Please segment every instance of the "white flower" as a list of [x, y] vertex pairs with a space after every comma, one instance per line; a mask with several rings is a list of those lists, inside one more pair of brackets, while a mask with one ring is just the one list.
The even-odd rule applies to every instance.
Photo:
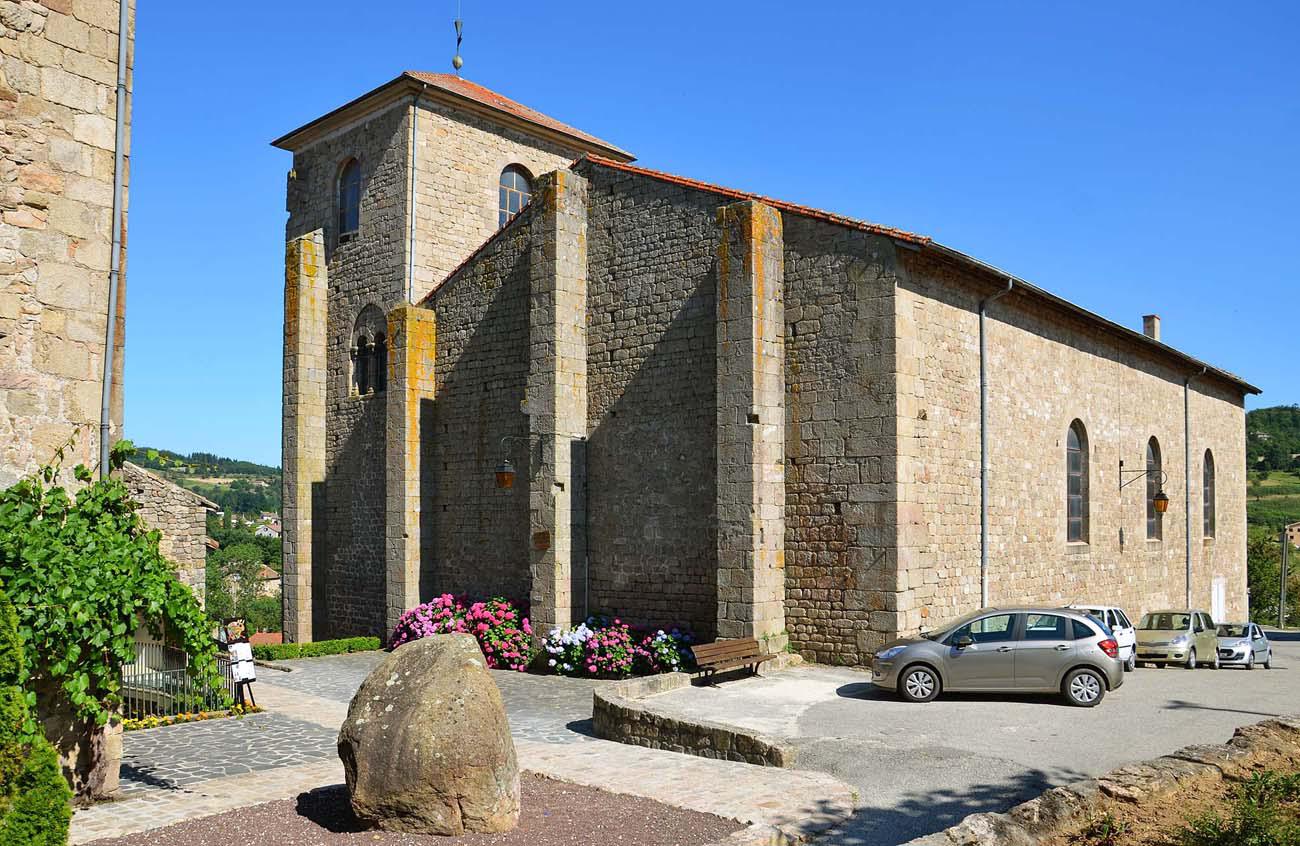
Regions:
[[548, 663], [550, 667], [552, 667], [556, 666], [556, 662], [557, 663], [555, 659], [550, 659]]

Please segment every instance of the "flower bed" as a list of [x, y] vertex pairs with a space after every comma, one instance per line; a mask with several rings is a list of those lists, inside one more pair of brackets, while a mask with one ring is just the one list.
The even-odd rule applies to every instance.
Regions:
[[127, 718], [123, 720], [123, 727], [124, 731], [140, 730], [193, 722], [230, 717], [241, 718], [249, 714], [263, 712], [263, 707], [250, 705], [244, 706], [235, 705], [229, 709], [209, 711], [190, 712], [168, 716], [148, 716], [140, 718]]
[[499, 597], [484, 601], [474, 602], [444, 594], [426, 603], [413, 607], [402, 614], [390, 639], [390, 646], [394, 648], [408, 642], [432, 635], [456, 632], [471, 634], [476, 638], [490, 668], [510, 669], [521, 672], [526, 670], [532, 658], [532, 629], [527, 617], [509, 601]]
[[619, 619], [595, 616], [569, 630], [553, 629], [542, 642], [546, 670], [559, 675], [594, 678], [625, 678], [635, 675], [647, 675], [688, 669], [693, 663], [689, 652], [690, 636], [674, 628], [670, 633], [661, 630], [638, 637]]

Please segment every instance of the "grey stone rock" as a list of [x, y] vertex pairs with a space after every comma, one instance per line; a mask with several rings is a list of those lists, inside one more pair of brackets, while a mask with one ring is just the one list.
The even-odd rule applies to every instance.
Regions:
[[448, 835], [503, 832], [517, 825], [519, 810], [519, 781], [517, 760], [503, 702], [476, 641], [466, 633], [427, 637], [401, 646], [376, 667], [355, 694], [338, 738], [338, 751], [344, 765], [353, 810], [357, 817], [387, 831]]

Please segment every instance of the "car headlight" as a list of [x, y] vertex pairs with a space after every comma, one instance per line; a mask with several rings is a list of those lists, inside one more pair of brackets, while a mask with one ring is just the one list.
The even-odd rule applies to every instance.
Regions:
[[1185, 645], [1190, 642], [1190, 637], [1186, 634], [1182, 634], [1175, 637], [1171, 640], [1171, 644], [1177, 646]]
[[877, 660], [886, 661], [893, 659], [904, 651], [905, 647], [903, 646], [894, 646], [876, 654], [875, 657]]

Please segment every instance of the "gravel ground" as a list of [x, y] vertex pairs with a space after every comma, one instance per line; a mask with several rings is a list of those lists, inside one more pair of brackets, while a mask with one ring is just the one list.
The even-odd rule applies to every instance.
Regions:
[[372, 846], [462, 846], [588, 846], [593, 843], [638, 846], [695, 846], [720, 840], [743, 827], [740, 823], [710, 815], [682, 810], [649, 800], [611, 793], [526, 773], [521, 775], [521, 813], [518, 828], [503, 834], [448, 837], [387, 833], [365, 828], [351, 815], [345, 786], [339, 785], [316, 789], [293, 800], [277, 801], [122, 837], [94, 841], [92, 846], [345, 846], [365, 844]]

